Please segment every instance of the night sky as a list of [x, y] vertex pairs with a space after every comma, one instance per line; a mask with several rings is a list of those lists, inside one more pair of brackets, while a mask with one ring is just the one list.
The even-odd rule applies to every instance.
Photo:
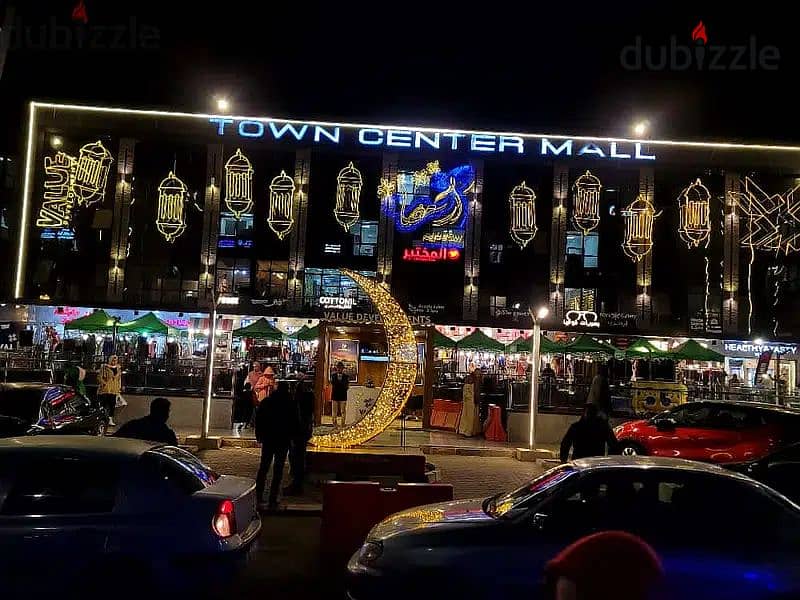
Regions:
[[[529, 3], [524, 10], [512, 3], [460, 3], [454, 10], [434, 3], [338, 3], [262, 2], [128, 2], [85, 0], [89, 35], [97, 35], [98, 27], [126, 27], [125, 49], [77, 48], [73, 37], [71, 50], [41, 47], [40, 25], [47, 25], [46, 47], [54, 24], [58, 32], [76, 28], [70, 15], [77, 0], [44, 2], [15, 0], [15, 11], [30, 39], [15, 32], [0, 83], [1, 150], [14, 151], [19, 147], [25, 101], [32, 99], [212, 112], [211, 97], [223, 93], [234, 101], [234, 113], [306, 119], [323, 119], [593, 135], [629, 135], [632, 121], [641, 116], [653, 120], [653, 138], [800, 141], [795, 117], [798, 44], [793, 21], [783, 9], [728, 8], [724, 11], [681, 10], [673, 4], [638, 3], [630, 6], [602, 1], [584, 8], [573, 2]], [[667, 45], [672, 34], [681, 45], [692, 45], [691, 30], [702, 19], [711, 44], [747, 44], [754, 35], [758, 46], [777, 45], [781, 57], [776, 71], [627, 71], [620, 65], [620, 52], [640, 34], [644, 44]], [[158, 28], [157, 50], [130, 43], [132, 21], [139, 28]], [[111, 30], [101, 33], [104, 47], [113, 42]]]

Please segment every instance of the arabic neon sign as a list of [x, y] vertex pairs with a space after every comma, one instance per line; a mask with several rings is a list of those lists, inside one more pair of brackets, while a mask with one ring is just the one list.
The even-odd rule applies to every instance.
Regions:
[[410, 262], [421, 262], [426, 263], [458, 261], [461, 256], [461, 251], [454, 248], [448, 248], [430, 249], [419, 246], [418, 247], [408, 248], [404, 250], [402, 260]]

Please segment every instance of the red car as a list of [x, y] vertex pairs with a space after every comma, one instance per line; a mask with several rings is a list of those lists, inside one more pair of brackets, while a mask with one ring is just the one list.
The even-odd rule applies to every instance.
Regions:
[[613, 429], [623, 455], [648, 455], [689, 459], [719, 463], [748, 461], [760, 458], [785, 444], [800, 440], [800, 412], [768, 404], [737, 402], [698, 401], [684, 404], [646, 420], [631, 421]]

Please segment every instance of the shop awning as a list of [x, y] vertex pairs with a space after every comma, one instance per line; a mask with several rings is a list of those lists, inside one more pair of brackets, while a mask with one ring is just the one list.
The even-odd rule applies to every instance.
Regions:
[[460, 350], [473, 350], [491, 352], [496, 352], [503, 353], [506, 347], [500, 342], [491, 338], [477, 328], [475, 331], [457, 342], [456, 347]]
[[287, 336], [290, 339], [294, 339], [296, 340], [300, 338], [298, 337], [309, 329], [304, 323], [304, 325], [293, 333]]
[[607, 343], [599, 341], [586, 334], [582, 334], [571, 342], [563, 346], [562, 350], [570, 353], [577, 354], [586, 353], [584, 354], [600, 353], [613, 356], [618, 350], [613, 346]]
[[155, 334], [172, 335], [178, 335], [178, 330], [168, 325], [151, 312], [148, 313], [132, 321], [119, 325], [118, 330], [119, 333]]
[[436, 348], [455, 348], [457, 344], [455, 341], [439, 332], [438, 330], [434, 329], [433, 338], [433, 346]]
[[670, 359], [674, 358], [669, 352], [663, 351], [644, 338], [639, 338], [625, 350], [625, 358], [663, 359]]
[[676, 360], [688, 360], [718, 362], [724, 362], [724, 355], [702, 345], [693, 339], [690, 339], [670, 352], [669, 355]]
[[70, 321], [64, 325], [64, 330], [73, 330], [89, 332], [113, 332], [114, 318], [103, 310], [101, 309], [87, 315]]
[[[532, 336], [527, 338], [519, 337], [513, 342], [506, 346], [506, 352], [511, 353], [525, 352], [529, 353], [532, 352]], [[556, 353], [564, 352], [564, 345], [557, 343], [542, 335], [540, 339], [540, 354]]]
[[309, 328], [304, 331], [299, 331], [297, 335], [296, 339], [300, 341], [313, 341], [319, 339], [319, 325]]
[[232, 332], [233, 337], [258, 339], [276, 341], [281, 341], [285, 336], [282, 332], [271, 324], [266, 318], [262, 317], [253, 323], [245, 327], [237, 329]]

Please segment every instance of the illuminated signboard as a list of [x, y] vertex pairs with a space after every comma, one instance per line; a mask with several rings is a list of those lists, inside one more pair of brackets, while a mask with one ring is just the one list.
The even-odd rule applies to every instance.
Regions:
[[740, 341], [724, 341], [724, 350], [728, 352], [734, 352], [752, 354], [757, 356], [765, 352], [772, 352], [778, 354], [795, 354], [797, 349], [797, 344], [782, 344], [764, 343], [758, 344], [750, 342]]
[[453, 248], [428, 249], [424, 247], [419, 246], [417, 247], [404, 249], [403, 256], [403, 260], [411, 262], [422, 262], [427, 263], [438, 262], [455, 261], [459, 259], [461, 255], [460, 250]]
[[575, 310], [570, 310], [565, 313], [563, 324], [567, 326], [580, 326], [590, 328], [599, 328], [600, 324], [597, 313], [593, 311]]
[[608, 141], [584, 139], [534, 137], [530, 136], [429, 129], [382, 127], [368, 127], [310, 123], [299, 121], [279, 121], [212, 116], [208, 120], [218, 135], [249, 139], [262, 139], [333, 145], [354, 144], [363, 147], [385, 148], [427, 151], [465, 151], [483, 154], [502, 154], [577, 157], [600, 159], [653, 161], [657, 156], [648, 153], [645, 144], [641, 142]]
[[333, 308], [348, 310], [354, 307], [355, 299], [350, 297], [337, 297], [321, 296], [318, 303], [322, 306]]

